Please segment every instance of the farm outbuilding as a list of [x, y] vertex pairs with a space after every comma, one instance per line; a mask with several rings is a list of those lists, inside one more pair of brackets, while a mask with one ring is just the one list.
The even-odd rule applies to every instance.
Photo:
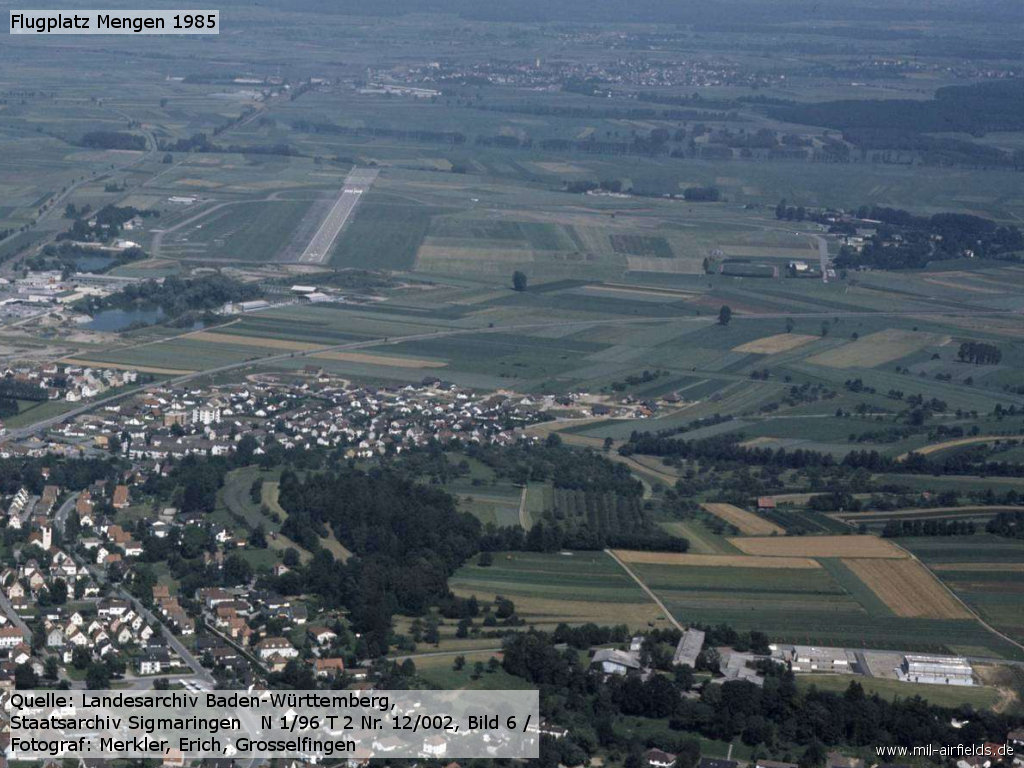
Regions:
[[705, 635], [704, 631], [692, 629], [688, 629], [683, 634], [676, 648], [672, 663], [675, 665], [687, 665], [692, 668], [696, 668], [696, 660], [703, 646]]

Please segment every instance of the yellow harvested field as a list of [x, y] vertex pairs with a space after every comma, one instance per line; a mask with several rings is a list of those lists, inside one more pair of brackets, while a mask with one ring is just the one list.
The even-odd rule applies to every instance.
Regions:
[[807, 359], [809, 363], [836, 368], [873, 367], [899, 359], [928, 346], [940, 346], [949, 343], [951, 337], [939, 334], [895, 329], [887, 329], [863, 337], [857, 340], [826, 351]]
[[207, 331], [201, 331], [196, 333], [189, 334], [188, 338], [193, 341], [199, 341], [217, 344], [228, 344], [258, 347], [269, 349], [274, 349], [300, 351], [307, 351], [320, 348], [325, 345], [281, 339], [230, 334]]
[[546, 172], [560, 174], [567, 174], [586, 173], [587, 169], [583, 167], [564, 162], [548, 162], [534, 161], [529, 164]]
[[1024, 573], [1024, 563], [1002, 562], [955, 562], [951, 563], [939, 563], [931, 565], [932, 570], [943, 571], [986, 572], [1001, 572]]
[[446, 362], [437, 360], [406, 357], [402, 357], [353, 352], [325, 352], [312, 354], [313, 358], [367, 364], [390, 367], [419, 368], [439, 368], [448, 366]]
[[624, 562], [629, 563], [681, 566], [763, 568], [774, 569], [781, 568], [814, 569], [820, 568], [820, 564], [811, 558], [801, 557], [766, 557], [746, 555], [726, 555], [620, 550], [614, 550], [615, 555]]
[[745, 353], [760, 354], [775, 354], [791, 350], [815, 340], [816, 336], [802, 334], [782, 333], [754, 340], [734, 347], [732, 351]]
[[[1011, 436], [988, 435], [986, 436], [976, 436], [960, 438], [935, 443], [915, 449], [914, 452], [923, 455], [927, 455], [951, 448], [967, 445], [991, 442], [1003, 439], [1010, 440], [1019, 440], [1019, 437], [1015, 438]], [[904, 460], [909, 456], [909, 452], [899, 455], [898, 460]]]
[[785, 533], [785, 529], [754, 514], [728, 503], [702, 503], [701, 506], [704, 510], [734, 526], [739, 529], [741, 533], [756, 536], [775, 534], [781, 535]]
[[195, 369], [177, 369], [148, 366], [113, 363], [74, 358], [66, 358], [60, 361], [67, 364], [78, 365], [97, 368], [103, 368], [115, 370], [132, 370], [145, 373], [149, 373], [169, 375], [177, 375], [193, 373]]
[[888, 541], [872, 535], [826, 536], [731, 537], [729, 542], [747, 554], [771, 557], [815, 557], [884, 558], [901, 559], [907, 557], [906, 553]]
[[972, 617], [963, 605], [917, 560], [845, 559], [841, 561], [898, 616], [907, 617], [945, 619], [968, 619]]

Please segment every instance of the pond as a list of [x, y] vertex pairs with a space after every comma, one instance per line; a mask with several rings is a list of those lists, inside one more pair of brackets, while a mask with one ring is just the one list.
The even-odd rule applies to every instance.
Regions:
[[120, 331], [136, 323], [154, 324], [161, 321], [166, 315], [161, 307], [149, 307], [147, 308], [119, 309], [108, 309], [95, 314], [90, 322], [86, 323], [83, 327], [92, 330], [112, 332]]
[[101, 272], [110, 267], [115, 261], [114, 257], [99, 255], [85, 255], [76, 257], [74, 260], [75, 269], [80, 272], [86, 272], [90, 273]]

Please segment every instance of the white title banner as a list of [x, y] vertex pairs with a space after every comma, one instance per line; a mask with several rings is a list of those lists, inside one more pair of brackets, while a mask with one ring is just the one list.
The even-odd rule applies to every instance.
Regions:
[[170, 35], [193, 34], [220, 34], [219, 10], [10, 10], [10, 34], [128, 34], [155, 34]]

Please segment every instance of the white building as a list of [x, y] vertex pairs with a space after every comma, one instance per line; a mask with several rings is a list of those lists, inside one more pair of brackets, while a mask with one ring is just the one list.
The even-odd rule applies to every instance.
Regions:
[[191, 416], [191, 422], [206, 425], [216, 423], [220, 423], [221, 419], [221, 412], [219, 408], [208, 406], [202, 406], [192, 409]]
[[922, 655], [906, 655], [897, 671], [899, 679], [907, 682], [969, 686], [974, 685], [973, 670], [968, 661], [961, 657]]

